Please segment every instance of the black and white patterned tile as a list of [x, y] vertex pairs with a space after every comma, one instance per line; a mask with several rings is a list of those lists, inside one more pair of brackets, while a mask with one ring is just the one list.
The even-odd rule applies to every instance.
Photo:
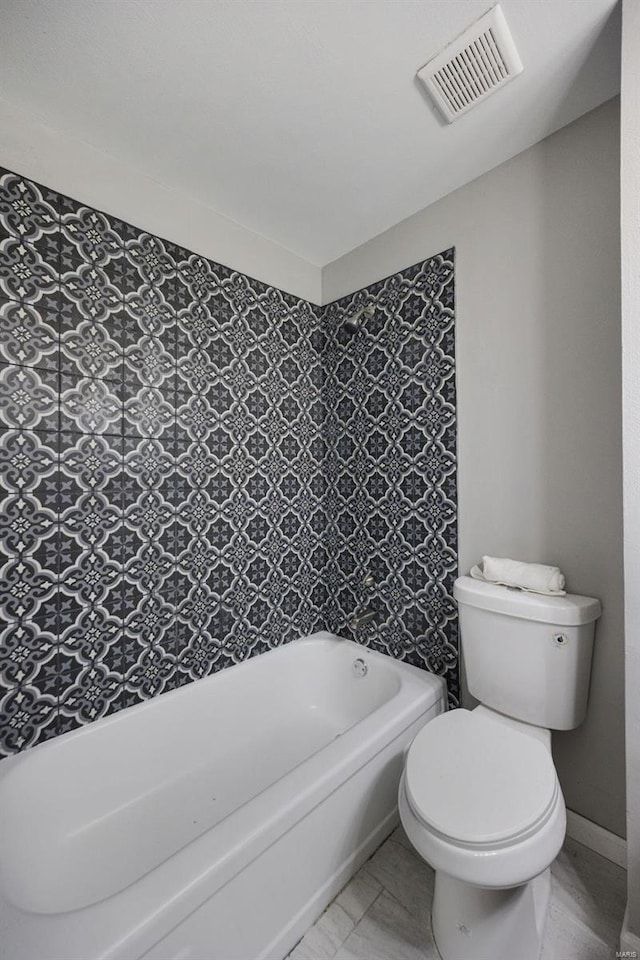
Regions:
[[59, 335], [58, 328], [58, 299], [54, 297], [53, 301], [40, 303], [38, 307], [17, 301], [0, 299], [0, 362], [8, 364], [57, 370], [58, 366]]
[[[455, 619], [450, 596], [455, 567], [455, 409], [452, 252], [435, 257], [324, 309], [311, 305], [6, 171], [0, 174], [0, 386], [1, 610], [0, 691], [4, 736], [0, 752], [10, 753], [176, 687], [325, 626], [341, 629], [356, 605], [370, 598], [379, 620], [357, 639], [447, 676], [453, 698], [457, 692]], [[375, 313], [355, 336], [346, 336], [343, 319], [368, 302], [376, 302]], [[375, 597], [364, 597], [359, 580], [369, 566], [379, 582]]]
[[[333, 630], [344, 625], [356, 604], [368, 601], [377, 614], [376, 622], [364, 629], [364, 643], [445, 676], [453, 703], [458, 697], [457, 652], [457, 622], [451, 587], [457, 571], [457, 516], [455, 434], [454, 274], [452, 249], [329, 306], [324, 313], [326, 336], [324, 389], [327, 492], [325, 502], [328, 518], [326, 536], [327, 621]], [[344, 321], [368, 304], [374, 309], [355, 333], [348, 333]], [[370, 568], [377, 583], [371, 594], [360, 586], [364, 575]]]
[[58, 376], [57, 371], [13, 364], [4, 364], [0, 369], [0, 427], [11, 429], [54, 431], [58, 429], [59, 400], [58, 389]]

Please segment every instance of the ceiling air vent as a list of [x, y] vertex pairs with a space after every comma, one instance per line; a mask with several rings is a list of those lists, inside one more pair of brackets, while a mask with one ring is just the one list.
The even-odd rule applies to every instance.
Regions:
[[452, 122], [522, 72], [523, 67], [500, 5], [496, 5], [485, 14], [416, 73], [448, 122]]

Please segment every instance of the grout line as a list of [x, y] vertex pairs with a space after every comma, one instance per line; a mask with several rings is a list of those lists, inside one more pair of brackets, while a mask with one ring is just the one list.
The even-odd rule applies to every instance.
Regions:
[[351, 935], [356, 932], [363, 921], [367, 918], [369, 913], [373, 908], [384, 892], [390, 895], [386, 888], [381, 885], [381, 889], [376, 895], [374, 899], [347, 936], [337, 949], [336, 952], [344, 946]]

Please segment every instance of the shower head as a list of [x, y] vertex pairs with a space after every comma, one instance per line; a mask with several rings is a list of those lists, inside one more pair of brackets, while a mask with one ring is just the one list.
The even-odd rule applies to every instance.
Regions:
[[368, 304], [344, 320], [343, 328], [349, 333], [355, 333], [364, 326], [364, 320], [373, 316], [375, 312], [375, 308], [374, 304]]

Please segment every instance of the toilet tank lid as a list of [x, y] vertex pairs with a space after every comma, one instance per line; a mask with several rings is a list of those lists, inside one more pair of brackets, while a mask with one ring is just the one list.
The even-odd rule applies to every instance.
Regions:
[[454, 595], [459, 604], [463, 604], [510, 616], [565, 626], [576, 626], [593, 622], [598, 619], [601, 613], [601, 605], [598, 599], [589, 597], [569, 594], [560, 597], [537, 594], [478, 580], [464, 575], [456, 580], [454, 586]]

